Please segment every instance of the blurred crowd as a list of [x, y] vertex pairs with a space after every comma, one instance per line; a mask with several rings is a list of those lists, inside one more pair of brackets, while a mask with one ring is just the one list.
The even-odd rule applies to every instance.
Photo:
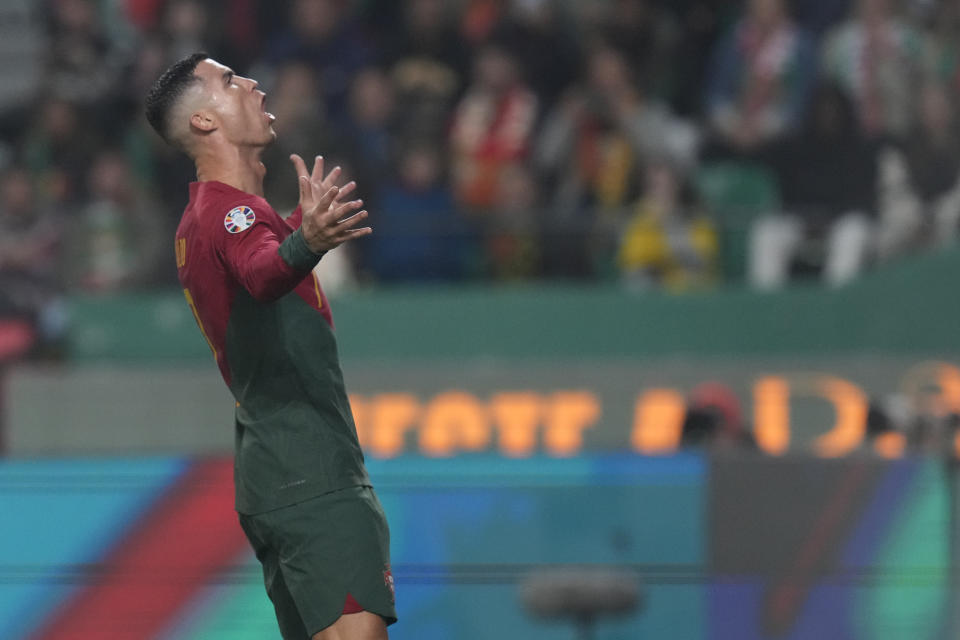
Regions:
[[376, 283], [544, 279], [620, 282], [632, 289], [700, 290], [736, 280], [771, 290], [801, 276], [843, 286], [872, 264], [955, 241], [960, 221], [960, 148], [955, 105], [960, 94], [960, 2], [950, 0], [424, 0], [3, 0], [0, 14], [0, 312], [20, 309], [39, 316], [41, 331], [57, 332], [64, 322], [57, 301], [66, 290], [96, 293], [174, 285], [172, 235], [194, 177], [191, 163], [163, 145], [144, 122], [141, 99], [165, 66], [199, 49], [260, 82], [276, 119], [277, 142], [266, 153], [266, 198], [284, 215], [296, 205], [297, 185], [288, 155], [322, 156], [358, 182], [376, 231], [372, 237], [334, 252], [325, 263], [329, 288]]

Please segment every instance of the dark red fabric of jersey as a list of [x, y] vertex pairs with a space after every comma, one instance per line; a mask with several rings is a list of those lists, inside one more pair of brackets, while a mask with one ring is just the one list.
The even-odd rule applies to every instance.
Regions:
[[[176, 252], [179, 278], [196, 320], [214, 355], [221, 372], [228, 386], [231, 378], [226, 349], [226, 334], [233, 298], [241, 285], [258, 301], [268, 302], [294, 291], [333, 326], [329, 305], [318, 280], [312, 270], [299, 270], [286, 263], [279, 253], [279, 247], [299, 226], [301, 219], [299, 207], [286, 221], [261, 197], [241, 191], [223, 183], [210, 181], [190, 183], [190, 203], [185, 210], [176, 234]], [[227, 215], [239, 207], [248, 207], [253, 211], [254, 219], [245, 227], [228, 224]]]

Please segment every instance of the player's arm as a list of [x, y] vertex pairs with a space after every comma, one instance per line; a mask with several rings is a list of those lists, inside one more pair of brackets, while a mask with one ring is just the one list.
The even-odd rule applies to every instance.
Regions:
[[[356, 212], [362, 205], [362, 201], [334, 203], [340, 189], [333, 187], [317, 199], [314, 207], [305, 213], [300, 227], [281, 240], [268, 225], [260, 221], [247, 229], [226, 237], [223, 254], [229, 270], [255, 299], [262, 302], [272, 301], [292, 291], [314, 267], [325, 252], [352, 238], [371, 233], [371, 228], [356, 228], [357, 223], [366, 218], [366, 211]], [[308, 181], [302, 180], [302, 188], [311, 188]]]
[[[339, 166], [330, 171], [325, 178], [323, 174], [324, 168], [324, 157], [316, 156], [312, 172], [308, 173], [306, 165], [302, 158], [296, 154], [291, 154], [290, 159], [293, 163], [299, 179], [306, 178], [313, 183], [318, 183], [318, 192], [322, 194], [337, 184], [342, 172]], [[301, 188], [301, 199], [299, 205], [286, 220], [289, 226], [294, 229], [301, 227], [303, 210], [310, 210], [315, 204], [312, 190], [308, 190], [306, 195]], [[355, 190], [356, 183], [352, 181], [341, 187], [335, 202], [340, 202]]]

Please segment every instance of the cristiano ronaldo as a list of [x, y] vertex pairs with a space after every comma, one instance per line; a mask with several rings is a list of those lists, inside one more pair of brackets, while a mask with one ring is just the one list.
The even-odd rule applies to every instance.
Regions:
[[299, 179], [299, 207], [285, 220], [264, 200], [262, 152], [274, 139], [273, 116], [265, 110], [265, 96], [256, 81], [241, 76], [201, 52], [174, 63], [155, 83], [146, 100], [146, 117], [161, 137], [194, 160], [197, 176], [175, 237], [177, 272], [187, 301], [235, 400], [235, 492], [240, 523], [262, 565], [266, 590], [273, 604], [282, 636], [287, 640], [383, 640], [396, 617], [387, 521], [367, 475], [340, 369], [329, 304], [313, 270], [324, 253], [349, 240], [372, 233], [360, 200], [347, 200], [355, 183], [338, 186], [339, 167], [324, 175], [323, 160], [318, 156], [310, 173], [300, 156], [290, 156]]

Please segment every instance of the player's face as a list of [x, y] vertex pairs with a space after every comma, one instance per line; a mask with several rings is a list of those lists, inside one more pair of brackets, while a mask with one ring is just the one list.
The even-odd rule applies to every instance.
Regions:
[[226, 138], [238, 145], [261, 146], [267, 145], [275, 139], [276, 135], [272, 127], [274, 116], [264, 110], [266, 94], [258, 89], [258, 84], [255, 80], [236, 75], [231, 69], [211, 59], [200, 61], [194, 73], [203, 80], [208, 99], [207, 103], [217, 119], [217, 127]]

